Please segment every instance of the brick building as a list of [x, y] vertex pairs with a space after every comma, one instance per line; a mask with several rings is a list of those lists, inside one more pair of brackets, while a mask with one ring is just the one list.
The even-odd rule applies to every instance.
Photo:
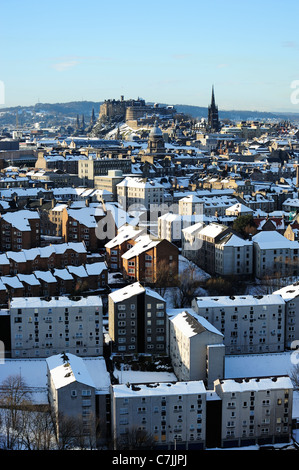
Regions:
[[0, 227], [1, 235], [0, 242], [2, 251], [12, 250], [13, 251], [18, 251], [24, 249], [29, 249], [35, 247], [40, 246], [40, 217], [38, 211], [20, 210], [16, 212], [8, 212], [2, 215], [0, 219]]

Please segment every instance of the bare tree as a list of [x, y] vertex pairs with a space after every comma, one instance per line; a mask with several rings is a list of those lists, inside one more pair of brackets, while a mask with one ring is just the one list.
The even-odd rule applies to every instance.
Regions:
[[2, 426], [5, 430], [5, 434], [2, 435], [2, 447], [10, 449], [16, 449], [22, 447], [22, 442], [24, 430], [24, 414], [30, 402], [30, 393], [29, 388], [26, 384], [21, 375], [11, 375], [3, 381], [0, 387], [0, 397], [1, 419]]
[[176, 287], [178, 284], [178, 276], [172, 273], [169, 268], [169, 262], [165, 260], [161, 260], [158, 265], [156, 269], [155, 288], [162, 297], [164, 296], [167, 288], [172, 287]]
[[50, 411], [48, 407], [44, 407], [40, 409], [32, 409], [32, 407], [28, 407], [28, 410], [24, 412], [24, 417], [26, 421], [23, 430], [23, 435], [22, 435], [24, 447], [29, 450], [49, 450], [57, 448], [56, 443], [56, 439], [54, 426]]
[[155, 445], [154, 439], [150, 433], [143, 429], [139, 429], [135, 427], [131, 427], [125, 435], [119, 436], [114, 440], [114, 446], [116, 450], [133, 450], [138, 449], [138, 450], [142, 449], [146, 450], [153, 449]]
[[54, 423], [56, 432], [57, 446], [59, 450], [63, 450], [70, 449], [74, 448], [76, 444], [77, 424], [77, 419], [74, 417], [65, 416], [60, 412], [57, 417], [54, 419]]
[[173, 303], [176, 308], [190, 307], [191, 303], [193, 299], [197, 294], [203, 283], [203, 278], [197, 274], [197, 267], [191, 262], [186, 269], [178, 275], [177, 289], [173, 289]]
[[299, 391], [299, 364], [295, 364], [292, 369], [289, 376], [293, 384], [294, 388], [295, 391]]

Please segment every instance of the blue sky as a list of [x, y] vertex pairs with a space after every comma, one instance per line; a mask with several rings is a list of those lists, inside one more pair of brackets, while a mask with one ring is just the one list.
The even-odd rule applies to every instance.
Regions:
[[219, 109], [269, 110], [299, 112], [299, 104], [292, 104], [290, 97], [292, 92], [291, 83], [299, 78], [299, 40], [297, 27], [299, 4], [294, 0], [265, 0], [245, 2], [230, 0], [225, 1], [215, 0], [165, 0], [139, 1], [65, 0], [46, 2], [31, 0], [2, 0], [0, 12], [0, 79], [5, 88], [5, 106], [32, 105], [39, 101], [52, 103], [80, 100], [102, 101], [109, 98], [138, 98], [161, 103], [205, 106], [209, 104], [213, 83]]

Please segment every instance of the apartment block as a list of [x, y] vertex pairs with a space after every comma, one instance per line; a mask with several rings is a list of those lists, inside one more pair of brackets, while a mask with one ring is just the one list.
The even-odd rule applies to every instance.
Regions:
[[181, 381], [190, 380], [202, 380], [208, 388], [212, 388], [214, 380], [224, 377], [224, 362], [225, 348], [223, 342], [223, 335], [211, 324], [204, 318], [194, 313], [192, 314], [186, 311], [181, 312], [169, 318], [169, 346], [170, 356], [176, 377]]
[[[106, 368], [104, 358], [84, 359], [70, 353], [63, 353], [51, 356], [46, 359], [48, 383], [48, 393], [49, 399], [53, 412], [58, 440], [64, 440], [66, 429], [64, 419], [74, 419], [77, 426], [67, 431], [78, 433], [78, 427], [83, 435], [79, 436], [89, 444], [96, 445], [107, 442], [107, 438], [110, 438], [110, 378]], [[100, 435], [97, 435], [97, 423], [101, 422], [101, 430]], [[96, 365], [97, 377], [92, 372], [94, 362]]]
[[164, 186], [158, 183], [145, 178], [135, 177], [127, 177], [117, 185], [117, 195], [120, 206], [125, 210], [135, 207], [135, 209], [139, 208], [147, 211], [151, 210], [151, 206], [158, 206], [164, 204]]
[[216, 433], [219, 426], [221, 430], [221, 440], [220, 444], [221, 448], [255, 445], [264, 445], [290, 442], [292, 419], [292, 408], [293, 386], [289, 376], [282, 376], [280, 377], [252, 378], [219, 380], [215, 381], [215, 392], [222, 402], [221, 411], [221, 415], [216, 415], [213, 425]]
[[123, 275], [126, 280], [145, 282], [154, 285], [165, 271], [169, 273], [169, 279], [175, 279], [178, 274], [178, 256], [179, 252], [178, 248], [167, 240], [151, 237], [147, 235], [142, 235], [135, 239], [135, 244], [127, 251], [122, 256]]
[[215, 244], [215, 273], [220, 276], [251, 276], [253, 272], [253, 242], [250, 240], [246, 240], [234, 233], [228, 233]]
[[182, 244], [182, 230], [190, 226], [192, 226], [198, 223], [202, 220], [202, 215], [183, 215], [171, 213], [166, 213], [158, 218], [158, 237], [162, 239], [166, 239], [171, 242], [180, 245]]
[[193, 194], [194, 195], [189, 195], [179, 200], [179, 214], [182, 215], [199, 215], [203, 214], [203, 203], [201, 199], [197, 196]]
[[234, 296], [197, 297], [192, 302], [192, 306], [196, 313], [206, 319], [224, 335], [224, 342], [227, 355], [232, 354], [239, 354], [279, 352], [284, 351], [285, 323], [285, 303], [281, 295], [273, 295], [255, 296], [254, 295]]
[[97, 250], [103, 241], [97, 237], [97, 230], [98, 222], [105, 217], [105, 213], [101, 207], [83, 207], [85, 208], [74, 209], [64, 208], [62, 215], [62, 234], [65, 242], [84, 242], [88, 251], [93, 251]]
[[212, 275], [216, 274], [215, 273], [215, 246], [220, 239], [221, 239], [231, 231], [228, 227], [222, 224], [212, 222], [212, 223], [206, 225], [200, 230], [195, 235], [198, 240], [199, 249], [197, 250], [194, 261], [206, 272]]
[[296, 349], [298, 345], [299, 335], [299, 320], [298, 316], [299, 312], [299, 283], [295, 283], [282, 288], [278, 290], [273, 293], [275, 295], [280, 295], [285, 303], [285, 349]]
[[28, 249], [40, 246], [40, 217], [38, 211], [20, 210], [16, 212], [7, 212], [0, 217], [1, 243], [1, 247], [2, 251], [19, 251], [23, 249]]
[[142, 432], [155, 442], [155, 449], [183, 450], [218, 448], [233, 448], [254, 445], [267, 445], [290, 442], [292, 426], [292, 411], [293, 389], [292, 382], [288, 376], [272, 376], [257, 378], [221, 379], [215, 380], [212, 389], [207, 389], [202, 381], [194, 381], [166, 383], [111, 385], [111, 425], [115, 449], [124, 448], [134, 432]]
[[32, 297], [28, 298], [22, 297], [12, 299], [9, 304], [11, 335], [11, 358], [45, 357], [63, 352], [67, 352], [81, 356], [91, 356], [102, 355], [103, 351], [102, 310], [102, 299], [98, 296], [90, 296], [85, 298], [79, 297], [72, 299], [65, 297], [52, 297], [46, 298]]
[[126, 353], [146, 353], [157, 354], [166, 352], [166, 343], [167, 333], [166, 302], [159, 294], [148, 288], [143, 287], [138, 281], [134, 283], [109, 294], [108, 299], [109, 329], [109, 333], [112, 343], [112, 347], [115, 352]]
[[286, 277], [297, 276], [299, 273], [299, 256], [299, 242], [289, 240], [281, 234], [276, 231], [262, 231], [252, 238], [254, 246], [254, 275], [260, 279], [270, 277]]
[[135, 244], [135, 240], [142, 235], [146, 234], [146, 229], [141, 229], [137, 227], [125, 224], [117, 231], [117, 235], [105, 245], [106, 253], [106, 259], [108, 267], [113, 271], [122, 271], [123, 266], [122, 259], [122, 255], [131, 248]]
[[203, 449], [205, 445], [206, 399], [206, 390], [202, 381], [191, 381], [187, 382], [162, 383], [143, 385], [111, 385], [111, 401], [112, 431], [115, 448], [126, 445], [131, 433], [135, 431], [141, 431], [150, 436], [155, 444], [155, 449], [180, 449], [180, 445], [184, 449]]

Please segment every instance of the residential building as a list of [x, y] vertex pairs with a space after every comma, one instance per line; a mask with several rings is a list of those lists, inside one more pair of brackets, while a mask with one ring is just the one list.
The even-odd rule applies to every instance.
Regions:
[[194, 195], [189, 195], [179, 200], [178, 205], [179, 203], [179, 214], [182, 215], [199, 215], [203, 214], [203, 204], [202, 199], [193, 194]]
[[122, 353], [146, 353], [157, 354], [166, 352], [167, 326], [165, 307], [166, 309], [166, 301], [159, 294], [152, 290], [143, 286], [138, 282], [134, 283], [109, 294], [108, 299], [109, 329], [109, 333], [112, 343], [112, 347], [115, 352]]
[[183, 229], [182, 230], [182, 255], [191, 261], [196, 262], [198, 258], [198, 251], [202, 246], [202, 240], [199, 239], [198, 234], [202, 229], [205, 223], [199, 222]]
[[284, 277], [297, 276], [299, 272], [298, 256], [299, 252], [299, 242], [289, 240], [278, 232], [274, 231], [262, 231], [252, 237], [254, 248], [253, 254], [254, 256], [254, 275], [258, 278]]
[[286, 238], [292, 241], [299, 241], [299, 224], [297, 220], [295, 220], [288, 225], [283, 234]]
[[103, 351], [102, 316], [102, 299], [98, 296], [89, 296], [84, 298], [80, 297], [73, 299], [65, 297], [50, 297], [46, 298], [32, 297], [26, 297], [13, 298], [9, 303], [11, 334], [11, 357], [15, 358], [42, 357], [47, 357], [51, 355], [67, 352], [81, 356], [91, 356], [102, 355]]
[[285, 311], [285, 303], [281, 295], [273, 295], [256, 296], [252, 295], [230, 296], [196, 297], [192, 302], [192, 307], [197, 314], [203, 317], [207, 320], [224, 335], [224, 342], [227, 355], [232, 354], [242, 354], [280, 352], [284, 351]]
[[117, 196], [120, 207], [127, 211], [129, 208], [132, 210], [142, 209], [148, 211], [153, 210], [153, 206], [161, 206], [164, 202], [164, 187], [162, 184], [146, 179], [148, 178], [131, 177], [127, 177], [117, 185]]
[[74, 209], [64, 208], [62, 215], [62, 234], [65, 242], [84, 242], [88, 251], [96, 251], [105, 241], [98, 239], [96, 230], [98, 226], [98, 222], [105, 217], [105, 213], [102, 207], [83, 207], [85, 208]]
[[19, 251], [23, 249], [29, 249], [35, 247], [40, 246], [40, 217], [38, 211], [20, 210], [16, 212], [7, 212], [1, 216], [0, 220], [1, 240], [1, 247], [2, 251], [6, 251], [10, 250], [15, 251]]
[[224, 377], [224, 362], [225, 348], [223, 342], [223, 334], [219, 331], [203, 317], [183, 310], [181, 312], [169, 318], [169, 346], [170, 356], [175, 373], [179, 381], [187, 381], [202, 380], [208, 388], [212, 388], [214, 380]]
[[231, 231], [227, 226], [214, 222], [204, 226], [204, 227], [196, 233], [196, 237], [197, 237], [199, 241], [200, 249], [196, 253], [196, 257], [193, 261], [206, 272], [212, 275], [216, 274], [215, 273], [215, 247], [218, 241], [221, 239]]
[[183, 215], [171, 213], [166, 213], [158, 218], [158, 237], [162, 239], [166, 239], [171, 242], [176, 244], [181, 245], [182, 239], [182, 230], [187, 227], [194, 225], [198, 223], [202, 220], [202, 215]]
[[215, 273], [220, 276], [251, 276], [253, 272], [253, 242], [250, 240], [246, 240], [237, 234], [232, 232], [225, 235], [215, 245]]
[[298, 316], [299, 308], [299, 283], [295, 283], [290, 285], [283, 287], [273, 293], [275, 295], [280, 295], [285, 303], [285, 349], [296, 349], [298, 345], [299, 331], [299, 320]]
[[[291, 380], [288, 376], [276, 377], [233, 379], [219, 380], [215, 381], [215, 391], [217, 395], [221, 400], [221, 412], [216, 415], [213, 424], [215, 434], [221, 428], [220, 447], [224, 448], [257, 445], [267, 445], [290, 442], [292, 423], [292, 408], [293, 386]], [[207, 410], [208, 420], [210, 410]]]
[[[63, 352], [63, 353], [51, 356], [46, 359], [48, 383], [48, 394], [56, 429], [58, 440], [62, 442], [65, 438], [65, 432], [66, 424], [63, 420], [74, 419], [76, 424], [72, 431], [68, 427], [68, 433], [75, 432], [77, 436], [68, 436], [78, 438], [86, 444], [95, 448], [97, 445], [106, 444], [110, 436], [110, 378], [106, 368], [105, 362], [103, 357], [92, 359], [84, 359], [70, 353]], [[92, 366], [96, 360], [97, 378], [92, 372]], [[98, 431], [98, 422], [100, 422], [100, 435]], [[80, 429], [82, 435], [78, 437], [78, 429]]]
[[142, 235], [135, 239], [135, 243], [132, 248], [131, 248], [122, 255], [123, 275], [126, 280], [144, 282], [153, 285], [159, 281], [162, 275], [165, 275], [165, 270], [169, 275], [169, 282], [171, 279], [175, 280], [178, 273], [178, 256], [179, 252], [178, 248], [167, 240], [156, 238], [146, 235]]
[[111, 386], [111, 400], [112, 432], [115, 448], [125, 448], [130, 434], [137, 430], [142, 431], [153, 438], [155, 449], [178, 449], [182, 447], [186, 449], [204, 449], [206, 437], [205, 433], [206, 413], [206, 390], [202, 381], [189, 381], [187, 382], [163, 383], [140, 385], [123, 384]]
[[122, 255], [131, 248], [135, 244], [135, 240], [142, 235], [146, 234], [146, 229], [142, 229], [136, 226], [129, 225], [125, 224], [117, 231], [117, 235], [105, 245], [106, 253], [106, 259], [108, 267], [113, 271], [122, 271], [123, 266], [122, 263]]

